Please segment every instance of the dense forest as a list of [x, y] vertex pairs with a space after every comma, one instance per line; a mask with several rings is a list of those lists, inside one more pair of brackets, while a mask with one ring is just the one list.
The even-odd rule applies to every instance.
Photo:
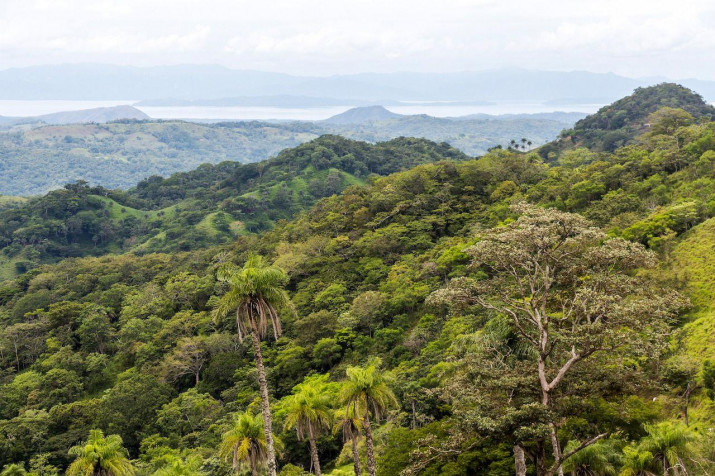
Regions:
[[239, 235], [265, 230], [281, 219], [287, 219], [324, 197], [338, 193], [348, 186], [362, 184], [377, 177], [442, 159], [467, 160], [467, 156], [445, 144], [438, 144], [422, 139], [398, 139], [374, 145], [349, 140], [336, 136], [323, 136], [315, 141], [282, 152], [272, 159], [259, 163], [245, 164], [226, 162], [215, 165], [206, 164], [191, 172], [176, 174], [167, 179], [154, 175], [126, 192], [90, 186], [85, 182], [74, 183], [40, 197], [0, 207], [0, 276], [9, 277], [43, 263], [67, 257], [96, 256], [110, 252], [133, 251], [139, 253], [158, 251], [189, 250], [229, 241]]
[[663, 108], [679, 109], [696, 119], [709, 120], [715, 119], [715, 107], [705, 102], [702, 97], [689, 89], [674, 83], [663, 83], [656, 86], [636, 89], [635, 94], [625, 97], [600, 109], [597, 113], [577, 121], [573, 128], [562, 131], [560, 139], [542, 148], [542, 154], [545, 158], [553, 150], [578, 144], [593, 151], [607, 151], [612, 152], [616, 149], [632, 142], [639, 134], [648, 130], [653, 119], [652, 114]]
[[[426, 475], [706, 475], [715, 472], [715, 136], [715, 121], [682, 106], [703, 101], [696, 94], [670, 96], [671, 87], [642, 88], [619, 104], [646, 104], [654, 93], [666, 107], [631, 113], [645, 120], [649, 127], [628, 129], [627, 144], [611, 151], [564, 139], [533, 152], [498, 149], [473, 159], [444, 144], [409, 138], [373, 145], [328, 136], [285, 152], [260, 165], [218, 164], [166, 179], [152, 178], [123, 193], [79, 184], [3, 210], [22, 225], [3, 219], [6, 258], [33, 251], [33, 262], [15, 267], [0, 284], [0, 466], [2, 475], [231, 475], [235, 474]], [[150, 209], [156, 231], [142, 248], [125, 245], [127, 237], [70, 239], [56, 231], [84, 218], [131, 215], [144, 224]], [[190, 201], [200, 221], [219, 212], [231, 216], [215, 227], [254, 222], [256, 226], [215, 240], [180, 241], [198, 227], [187, 216]], [[53, 221], [36, 243], [13, 242], [19, 231]], [[248, 195], [265, 207], [256, 212], [240, 208]], [[289, 200], [274, 201], [282, 190]]]

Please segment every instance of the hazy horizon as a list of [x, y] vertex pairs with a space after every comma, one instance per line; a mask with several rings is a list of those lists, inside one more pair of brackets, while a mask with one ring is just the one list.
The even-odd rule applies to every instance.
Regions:
[[406, 70], [380, 71], [376, 70], [361, 70], [348, 73], [332, 72], [293, 72], [280, 69], [254, 69], [209, 62], [197, 62], [193, 63], [183, 62], [160, 63], [154, 64], [140, 64], [113, 62], [76, 61], [63, 61], [41, 63], [18, 66], [0, 67], [0, 72], [15, 70], [25, 70], [35, 68], [63, 66], [94, 66], [121, 67], [141, 69], [195, 67], [216, 68], [239, 72], [246, 72], [265, 73], [307, 78], [314, 77], [326, 78], [333, 77], [369, 75], [396, 75], [405, 74], [428, 75], [444, 75], [497, 72], [520, 72], [565, 73], [585, 73], [617, 76], [635, 80], [656, 80], [669, 81], [690, 80], [715, 81], [715, 75], [711, 78], [682, 76], [667, 73], [636, 76], [618, 73], [614, 71], [600, 71], [572, 68], [554, 69], [530, 68], [515, 66], [504, 66], [488, 67], [481, 69], [459, 69], [439, 71], [419, 70], [420, 69]]

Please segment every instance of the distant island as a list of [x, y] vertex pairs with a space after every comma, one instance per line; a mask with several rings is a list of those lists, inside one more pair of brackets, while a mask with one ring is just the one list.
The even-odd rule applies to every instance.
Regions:
[[392, 112], [380, 105], [370, 106], [353, 108], [340, 114], [331, 117], [322, 122], [329, 124], [353, 124], [376, 121], [380, 121], [399, 118], [404, 116]]
[[120, 120], [147, 120], [152, 118], [138, 109], [130, 105], [118, 105], [120, 106], [94, 108], [82, 110], [61, 112], [29, 117], [6, 117], [0, 116], [0, 126], [10, 126], [26, 124], [38, 123], [50, 125], [59, 125], [83, 123], [105, 123]]

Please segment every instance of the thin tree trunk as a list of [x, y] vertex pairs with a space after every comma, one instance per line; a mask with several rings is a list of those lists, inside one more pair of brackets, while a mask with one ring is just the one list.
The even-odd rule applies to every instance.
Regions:
[[316, 476], [321, 476], [321, 471], [317, 448], [316, 441], [312, 426], [309, 421], [308, 425], [310, 450], [311, 457]]
[[689, 426], [689, 412], [688, 414], [690, 396], [694, 388], [693, 381], [689, 381], [685, 392], [684, 413], [684, 422], [686, 426]]
[[18, 348], [16, 342], [13, 342], [14, 351], [16, 359], [17, 370], [19, 373], [20, 369], [20, 364], [19, 359]]
[[276, 464], [274, 444], [272, 432], [272, 424], [268, 391], [265, 369], [263, 363], [260, 341], [257, 334], [256, 329], [252, 329], [251, 335], [257, 371], [257, 378], [260, 389], [262, 415], [264, 422], [264, 429], [266, 444], [267, 467], [269, 476], [276, 476]]
[[352, 440], [352, 451], [354, 462], [354, 471], [356, 476], [361, 476], [361, 465], [359, 452], [358, 445], [358, 440], [356, 436], [353, 436], [351, 440]]
[[366, 440], [367, 463], [369, 476], [376, 476], [376, 465], [374, 453], [373, 436], [370, 419], [369, 410], [366, 405], [365, 411], [365, 415], [364, 424]]
[[412, 418], [412, 428], [413, 430], [417, 428], [416, 411], [416, 404], [414, 399], [411, 400]]
[[554, 466], [551, 467], [557, 466], [556, 468], [551, 470], [548, 472], [549, 476], [555, 472], [560, 476], [564, 476], [562, 463], [561, 458], [561, 453], [555, 426], [552, 422], [550, 425], [551, 429], [551, 438], [552, 448], [554, 456]]
[[515, 463], [515, 472], [516, 476], [526, 476], [526, 467], [524, 451], [522, 447], [517, 444], [513, 448]]

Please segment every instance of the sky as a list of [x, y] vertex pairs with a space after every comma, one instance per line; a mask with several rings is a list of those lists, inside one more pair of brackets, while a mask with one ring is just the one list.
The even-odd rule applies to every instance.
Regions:
[[41, 64], [95, 62], [143, 66], [187, 63], [224, 65], [231, 68], [283, 72], [302, 75], [323, 75], [371, 72], [418, 71], [431, 72], [474, 71], [510, 67], [545, 70], [611, 72], [631, 77], [663, 76], [669, 78], [694, 78], [715, 80], [715, 1], [707, 0], [359, 0], [0, 0], [0, 69]]

